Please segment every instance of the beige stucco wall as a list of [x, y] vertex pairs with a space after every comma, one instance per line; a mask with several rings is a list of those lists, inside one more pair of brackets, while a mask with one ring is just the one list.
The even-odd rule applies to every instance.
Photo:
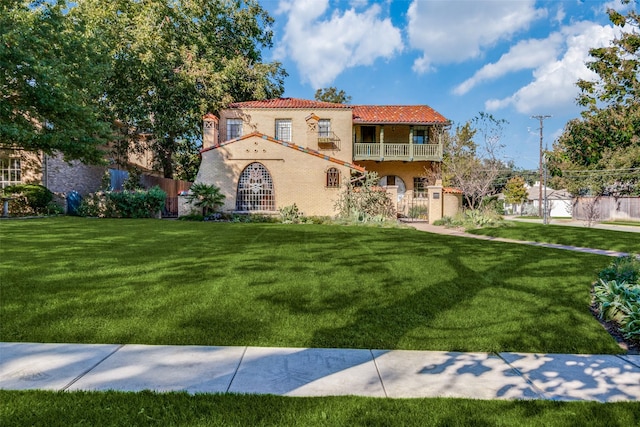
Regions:
[[[352, 162], [352, 109], [245, 109], [241, 110], [226, 110], [220, 113], [219, 134], [220, 143], [228, 140], [227, 133], [226, 118], [242, 118], [243, 122], [242, 134], [246, 135], [256, 131], [275, 138], [275, 121], [279, 119], [290, 119], [292, 123], [292, 143], [319, 151], [331, 156], [348, 162]], [[331, 130], [340, 139], [338, 150], [329, 150], [319, 149], [317, 129], [311, 131], [307, 118], [313, 114], [321, 119], [331, 119]]]
[[[236, 206], [236, 192], [240, 174], [247, 166], [255, 161], [262, 163], [271, 175], [274, 187], [276, 209], [296, 204], [304, 215], [332, 216], [337, 213], [334, 206], [341, 188], [326, 188], [326, 171], [333, 167], [340, 171], [341, 180], [350, 176], [349, 168], [256, 136], [228, 144], [202, 153], [202, 162], [195, 182], [202, 182], [217, 186], [225, 196], [224, 211], [234, 211]], [[186, 210], [183, 205], [181, 215]]]
[[369, 161], [356, 161], [355, 164], [365, 167], [368, 172], [376, 172], [380, 178], [391, 175], [400, 177], [404, 181], [407, 191], [413, 190], [413, 177], [426, 177], [426, 171], [432, 167], [433, 162], [412, 162], [390, 161], [381, 162]]
[[456, 215], [461, 209], [462, 205], [462, 194], [452, 193], [444, 193], [443, 206], [443, 210], [442, 215], [445, 216], [452, 217]]

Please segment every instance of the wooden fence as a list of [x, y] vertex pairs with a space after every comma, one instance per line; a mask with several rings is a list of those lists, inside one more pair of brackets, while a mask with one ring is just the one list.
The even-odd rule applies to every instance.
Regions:
[[574, 200], [573, 211], [573, 219], [580, 220], [604, 221], [608, 220], [623, 219], [640, 220], [640, 197], [581, 197]]
[[182, 192], [188, 191], [193, 183], [186, 181], [176, 180], [149, 175], [141, 175], [141, 183], [144, 188], [150, 188], [158, 185], [168, 195], [165, 204], [165, 208], [162, 214], [165, 217], [178, 217], [178, 195]]

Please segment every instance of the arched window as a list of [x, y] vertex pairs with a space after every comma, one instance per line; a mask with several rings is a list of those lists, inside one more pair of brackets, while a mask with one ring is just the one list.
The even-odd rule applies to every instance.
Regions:
[[339, 188], [340, 184], [340, 173], [338, 169], [332, 167], [327, 170], [326, 175], [326, 187], [329, 188]]
[[241, 174], [238, 184], [236, 203], [236, 210], [241, 211], [275, 211], [275, 197], [273, 183], [271, 176], [266, 167], [257, 161], [248, 165]]

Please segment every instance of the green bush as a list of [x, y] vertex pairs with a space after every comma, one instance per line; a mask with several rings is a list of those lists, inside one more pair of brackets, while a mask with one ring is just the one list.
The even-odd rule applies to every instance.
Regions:
[[640, 259], [636, 256], [630, 255], [628, 256], [616, 258], [610, 265], [601, 271], [598, 276], [602, 281], [610, 281], [614, 280], [620, 282], [636, 283], [637, 284], [640, 277]]
[[292, 205], [279, 208], [280, 218], [281, 216], [281, 222], [285, 224], [298, 223], [306, 222], [303, 214], [299, 210], [299, 209], [295, 203]]
[[501, 216], [491, 209], [469, 209], [453, 217], [444, 217], [441, 219], [433, 222], [434, 225], [440, 225], [451, 228], [456, 227], [462, 227], [467, 230], [486, 227], [501, 227], [506, 226], [506, 224]]
[[44, 186], [35, 184], [18, 184], [5, 187], [4, 192], [5, 195], [12, 195], [16, 198], [9, 202], [9, 208], [11, 213], [24, 215], [35, 214], [42, 214], [47, 213], [47, 208], [53, 200], [53, 193]]
[[79, 216], [114, 218], [148, 218], [153, 217], [164, 208], [166, 197], [166, 193], [156, 186], [147, 191], [141, 190], [117, 192], [100, 192], [88, 195], [82, 201], [78, 209]]
[[640, 340], [640, 285], [623, 282], [598, 280], [600, 281], [594, 285], [593, 292], [593, 299], [594, 305], [600, 319], [614, 322], [619, 326], [621, 331], [627, 339]]
[[205, 216], [210, 212], [214, 212], [224, 204], [225, 195], [221, 193], [220, 189], [216, 186], [203, 183], [194, 183], [191, 187], [187, 196], [187, 201], [197, 207], [202, 209], [202, 215]]

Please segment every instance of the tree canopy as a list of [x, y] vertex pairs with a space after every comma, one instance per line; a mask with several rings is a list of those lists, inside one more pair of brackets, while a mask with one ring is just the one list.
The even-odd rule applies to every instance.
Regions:
[[42, 151], [47, 153], [60, 152], [68, 159], [80, 159], [89, 163], [99, 162], [103, 156], [99, 147], [112, 138], [111, 121], [100, 106], [102, 92], [100, 83], [109, 66], [108, 59], [101, 52], [101, 42], [87, 28], [86, 22], [76, 16], [72, 20], [64, 13], [68, 6], [64, 1], [50, 2], [13, 0], [4, 2], [0, 5], [0, 132], [0, 147]]
[[[498, 189], [496, 185], [497, 179], [507, 167], [499, 158], [499, 153], [502, 147], [501, 141], [504, 126], [507, 122], [503, 119], [498, 119], [490, 114], [480, 112], [476, 117], [457, 127], [444, 138], [444, 156], [442, 166], [442, 177], [445, 185], [457, 187], [462, 190], [467, 206], [474, 208], [479, 207], [484, 197], [497, 193]], [[477, 137], [480, 137], [480, 142], [476, 142]]]
[[116, 0], [38, 1], [9, 0], [0, 4], [0, 67], [0, 146], [62, 153], [68, 158], [97, 163], [103, 157], [99, 147], [108, 144], [121, 153], [151, 148], [158, 166], [167, 178], [173, 176], [176, 158], [185, 158], [192, 162], [191, 150], [197, 152], [202, 116], [208, 112], [216, 113], [231, 102], [279, 97], [283, 92], [286, 73], [278, 62], [264, 63], [261, 56], [262, 49], [272, 47], [272, 19], [256, 0], [165, 0], [143, 1]]
[[95, 32], [109, 43], [112, 72], [104, 82], [104, 90], [109, 109], [116, 119], [123, 124], [121, 142], [135, 148], [140, 134], [147, 134], [157, 162], [166, 177], [172, 177], [174, 170], [174, 154], [182, 140], [200, 139], [202, 116], [208, 112], [216, 112], [233, 101], [279, 97], [284, 92], [283, 81], [286, 73], [278, 62], [262, 63], [261, 48], [272, 46], [272, 19], [256, 0], [162, 0], [139, 2], [124, 0], [79, 0], [72, 12], [90, 22]]
[[317, 89], [314, 96], [315, 100], [319, 101], [344, 104], [349, 104], [352, 98], [343, 90], [339, 90], [335, 87], [330, 87], [326, 88]]
[[[598, 76], [596, 80], [579, 80], [577, 84], [581, 91], [576, 102], [584, 108], [580, 118], [568, 122], [562, 135], [556, 142], [550, 157], [550, 167], [558, 185], [565, 186], [574, 194], [588, 191], [598, 194], [640, 194], [640, 17], [631, 6], [626, 16], [610, 8], [609, 13], [611, 23], [621, 29], [620, 36], [613, 40], [610, 46], [590, 50], [591, 61], [585, 65]], [[636, 5], [628, 0], [623, 3]]]

